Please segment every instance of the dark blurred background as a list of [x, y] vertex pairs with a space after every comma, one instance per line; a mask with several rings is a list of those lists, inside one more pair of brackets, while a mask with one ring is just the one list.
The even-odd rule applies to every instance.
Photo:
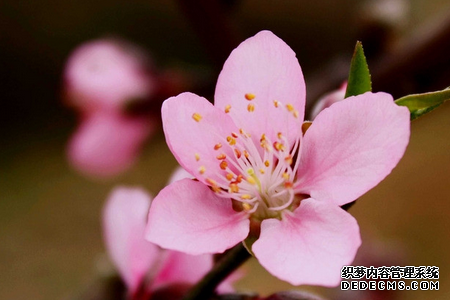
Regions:
[[[206, 70], [211, 74], [205, 97], [212, 94], [223, 56], [239, 42], [263, 29], [269, 29], [286, 41], [295, 51], [304, 71], [310, 104], [322, 93], [338, 87], [348, 72], [348, 65], [356, 39], [362, 39], [372, 71], [374, 89], [390, 92], [396, 97], [411, 93], [442, 89], [450, 85], [449, 40], [449, 0], [427, 0], [395, 1], [393, 22], [384, 20], [390, 13], [383, 12], [380, 16], [369, 2], [356, 0], [276, 1], [239, 0], [218, 2], [224, 26], [234, 34], [228, 36], [218, 31], [213, 38], [208, 30], [202, 31], [216, 16], [202, 17], [201, 6], [205, 1], [122, 1], [115, 0], [105, 1], [20, 1], [4, 0], [0, 6], [0, 162], [0, 299], [60, 299], [73, 293], [95, 277], [103, 249], [99, 217], [101, 207], [111, 187], [117, 184], [139, 185], [156, 194], [164, 184], [176, 163], [167, 149], [161, 132], [147, 144], [138, 164], [125, 174], [111, 180], [90, 180], [74, 172], [65, 161], [65, 145], [76, 124], [76, 115], [61, 104], [62, 75], [65, 61], [73, 49], [85, 41], [107, 36], [119, 36], [139, 45], [151, 52], [158, 68], [173, 66]], [[450, 108], [448, 104], [412, 124], [411, 142], [404, 158], [388, 179], [361, 199], [350, 211], [359, 220], [365, 248], [371, 248], [372, 242], [381, 243], [380, 253], [401, 253], [403, 265], [435, 265], [441, 268], [440, 291], [413, 291], [400, 293], [398, 299], [448, 299], [450, 295], [449, 257], [450, 165]], [[267, 293], [289, 286], [274, 279], [253, 262], [249, 274], [239, 285], [241, 290], [251, 289]], [[334, 293], [326, 290], [318, 290], [325, 295]]]

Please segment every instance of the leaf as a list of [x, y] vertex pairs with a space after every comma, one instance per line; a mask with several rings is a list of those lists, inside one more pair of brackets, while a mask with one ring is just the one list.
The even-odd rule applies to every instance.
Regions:
[[450, 99], [450, 87], [446, 88], [446, 89], [439, 91], [420, 94], [414, 94], [403, 97], [396, 100], [395, 101], [396, 104], [402, 106], [406, 106], [409, 110], [411, 114], [411, 121], [433, 110], [440, 105], [446, 101]]
[[355, 48], [351, 62], [350, 70], [348, 79], [348, 83], [345, 95], [345, 98], [358, 95], [372, 90], [371, 77], [365, 55], [363, 49], [362, 44], [359, 40], [356, 44]]

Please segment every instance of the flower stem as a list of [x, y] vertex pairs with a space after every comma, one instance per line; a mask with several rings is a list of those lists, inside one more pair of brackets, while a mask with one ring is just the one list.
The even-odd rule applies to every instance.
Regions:
[[216, 263], [211, 271], [203, 277], [201, 281], [196, 284], [186, 295], [182, 300], [200, 300], [209, 299], [213, 294], [218, 285], [234, 271], [247, 260], [252, 256], [249, 253], [242, 243], [239, 243], [231, 249]]

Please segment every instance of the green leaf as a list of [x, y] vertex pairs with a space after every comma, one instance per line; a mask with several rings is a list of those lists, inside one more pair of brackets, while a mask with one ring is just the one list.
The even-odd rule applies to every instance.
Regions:
[[356, 44], [354, 52], [351, 63], [349, 75], [348, 79], [348, 83], [346, 91], [345, 98], [358, 95], [372, 90], [371, 77], [366, 59], [363, 50], [362, 44], [359, 40]]
[[446, 89], [439, 91], [420, 94], [415, 94], [406, 96], [395, 100], [395, 104], [402, 106], [406, 106], [409, 110], [411, 114], [411, 121], [433, 110], [440, 105], [446, 101], [450, 99], [450, 87], [446, 88]]

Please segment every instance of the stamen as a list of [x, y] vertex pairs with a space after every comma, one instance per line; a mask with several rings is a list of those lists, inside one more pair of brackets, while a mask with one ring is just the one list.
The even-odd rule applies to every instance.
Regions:
[[262, 174], [266, 173], [265, 172], [265, 170], [261, 168], [260, 170], [259, 168], [259, 172]]
[[285, 161], [290, 165], [292, 164], [293, 160], [292, 155], [289, 154], [289, 155], [285, 157]]
[[285, 171], [282, 175], [282, 176], [286, 181], [289, 180], [290, 175], [286, 172]]
[[227, 166], [228, 168], [228, 163], [224, 160], [220, 163], [220, 167], [222, 170], [226, 170]]
[[231, 105], [226, 105], [225, 108], [225, 113], [229, 113], [231, 108]]
[[216, 157], [218, 160], [222, 160], [226, 159], [226, 155], [223, 153], [221, 154]]
[[204, 174], [206, 170], [205, 166], [200, 166], [198, 171], [199, 171], [200, 174]]
[[241, 194], [241, 199], [245, 200], [249, 200], [253, 197], [249, 194], [243, 194], [242, 196]]
[[243, 204], [242, 202], [242, 206], [245, 211], [247, 211], [251, 210], [252, 206], [249, 204], [244, 202]]
[[275, 100], [273, 102], [275, 107], [278, 108], [280, 103], [279, 101]]
[[254, 104], [248, 104], [247, 109], [249, 112], [253, 112], [255, 109], [255, 108]]
[[214, 146], [214, 150], [217, 150], [221, 148], [223, 146], [221, 145], [223, 144], [219, 143]]
[[241, 174], [240, 173], [237, 177], [236, 181], [237, 183], [241, 183], [242, 179], [243, 179], [243, 175]]
[[230, 146], [232, 146], [236, 144], [236, 140], [230, 136], [226, 136], [228, 137], [226, 139]]
[[286, 107], [289, 112], [293, 112], [294, 110], [294, 108], [292, 104], [286, 104]]
[[192, 116], [192, 117], [196, 122], [200, 122], [200, 121], [202, 118], [202, 116], [198, 113], [194, 113]]
[[235, 183], [230, 183], [229, 188], [229, 192], [232, 193], [237, 193], [239, 192], [239, 188], [237, 184]]
[[234, 138], [238, 138], [238, 137], [237, 133], [233, 132], [231, 134]]
[[293, 187], [293, 183], [289, 181], [288, 181], [284, 183], [285, 188], [289, 189]]
[[234, 178], [234, 174], [232, 173], [227, 173], [226, 178], [228, 178], [226, 179], [230, 181]]
[[195, 153], [195, 157], [196, 161], [199, 161], [200, 159], [200, 155], [197, 153]]
[[237, 149], [235, 147], [234, 151], [236, 155], [237, 159], [240, 159], [241, 155], [241, 152]]
[[257, 183], [256, 182], [254, 178], [250, 176], [246, 178], [247, 182], [253, 185]]
[[265, 166], [268, 167], [270, 166], [270, 163], [267, 159], [264, 163]]
[[254, 99], [255, 97], [255, 95], [251, 93], [249, 93], [245, 94], [245, 96], [246, 100], [250, 101]]
[[273, 147], [278, 151], [283, 151], [285, 150], [285, 146], [279, 142], [277, 142], [277, 141], [273, 143]]

